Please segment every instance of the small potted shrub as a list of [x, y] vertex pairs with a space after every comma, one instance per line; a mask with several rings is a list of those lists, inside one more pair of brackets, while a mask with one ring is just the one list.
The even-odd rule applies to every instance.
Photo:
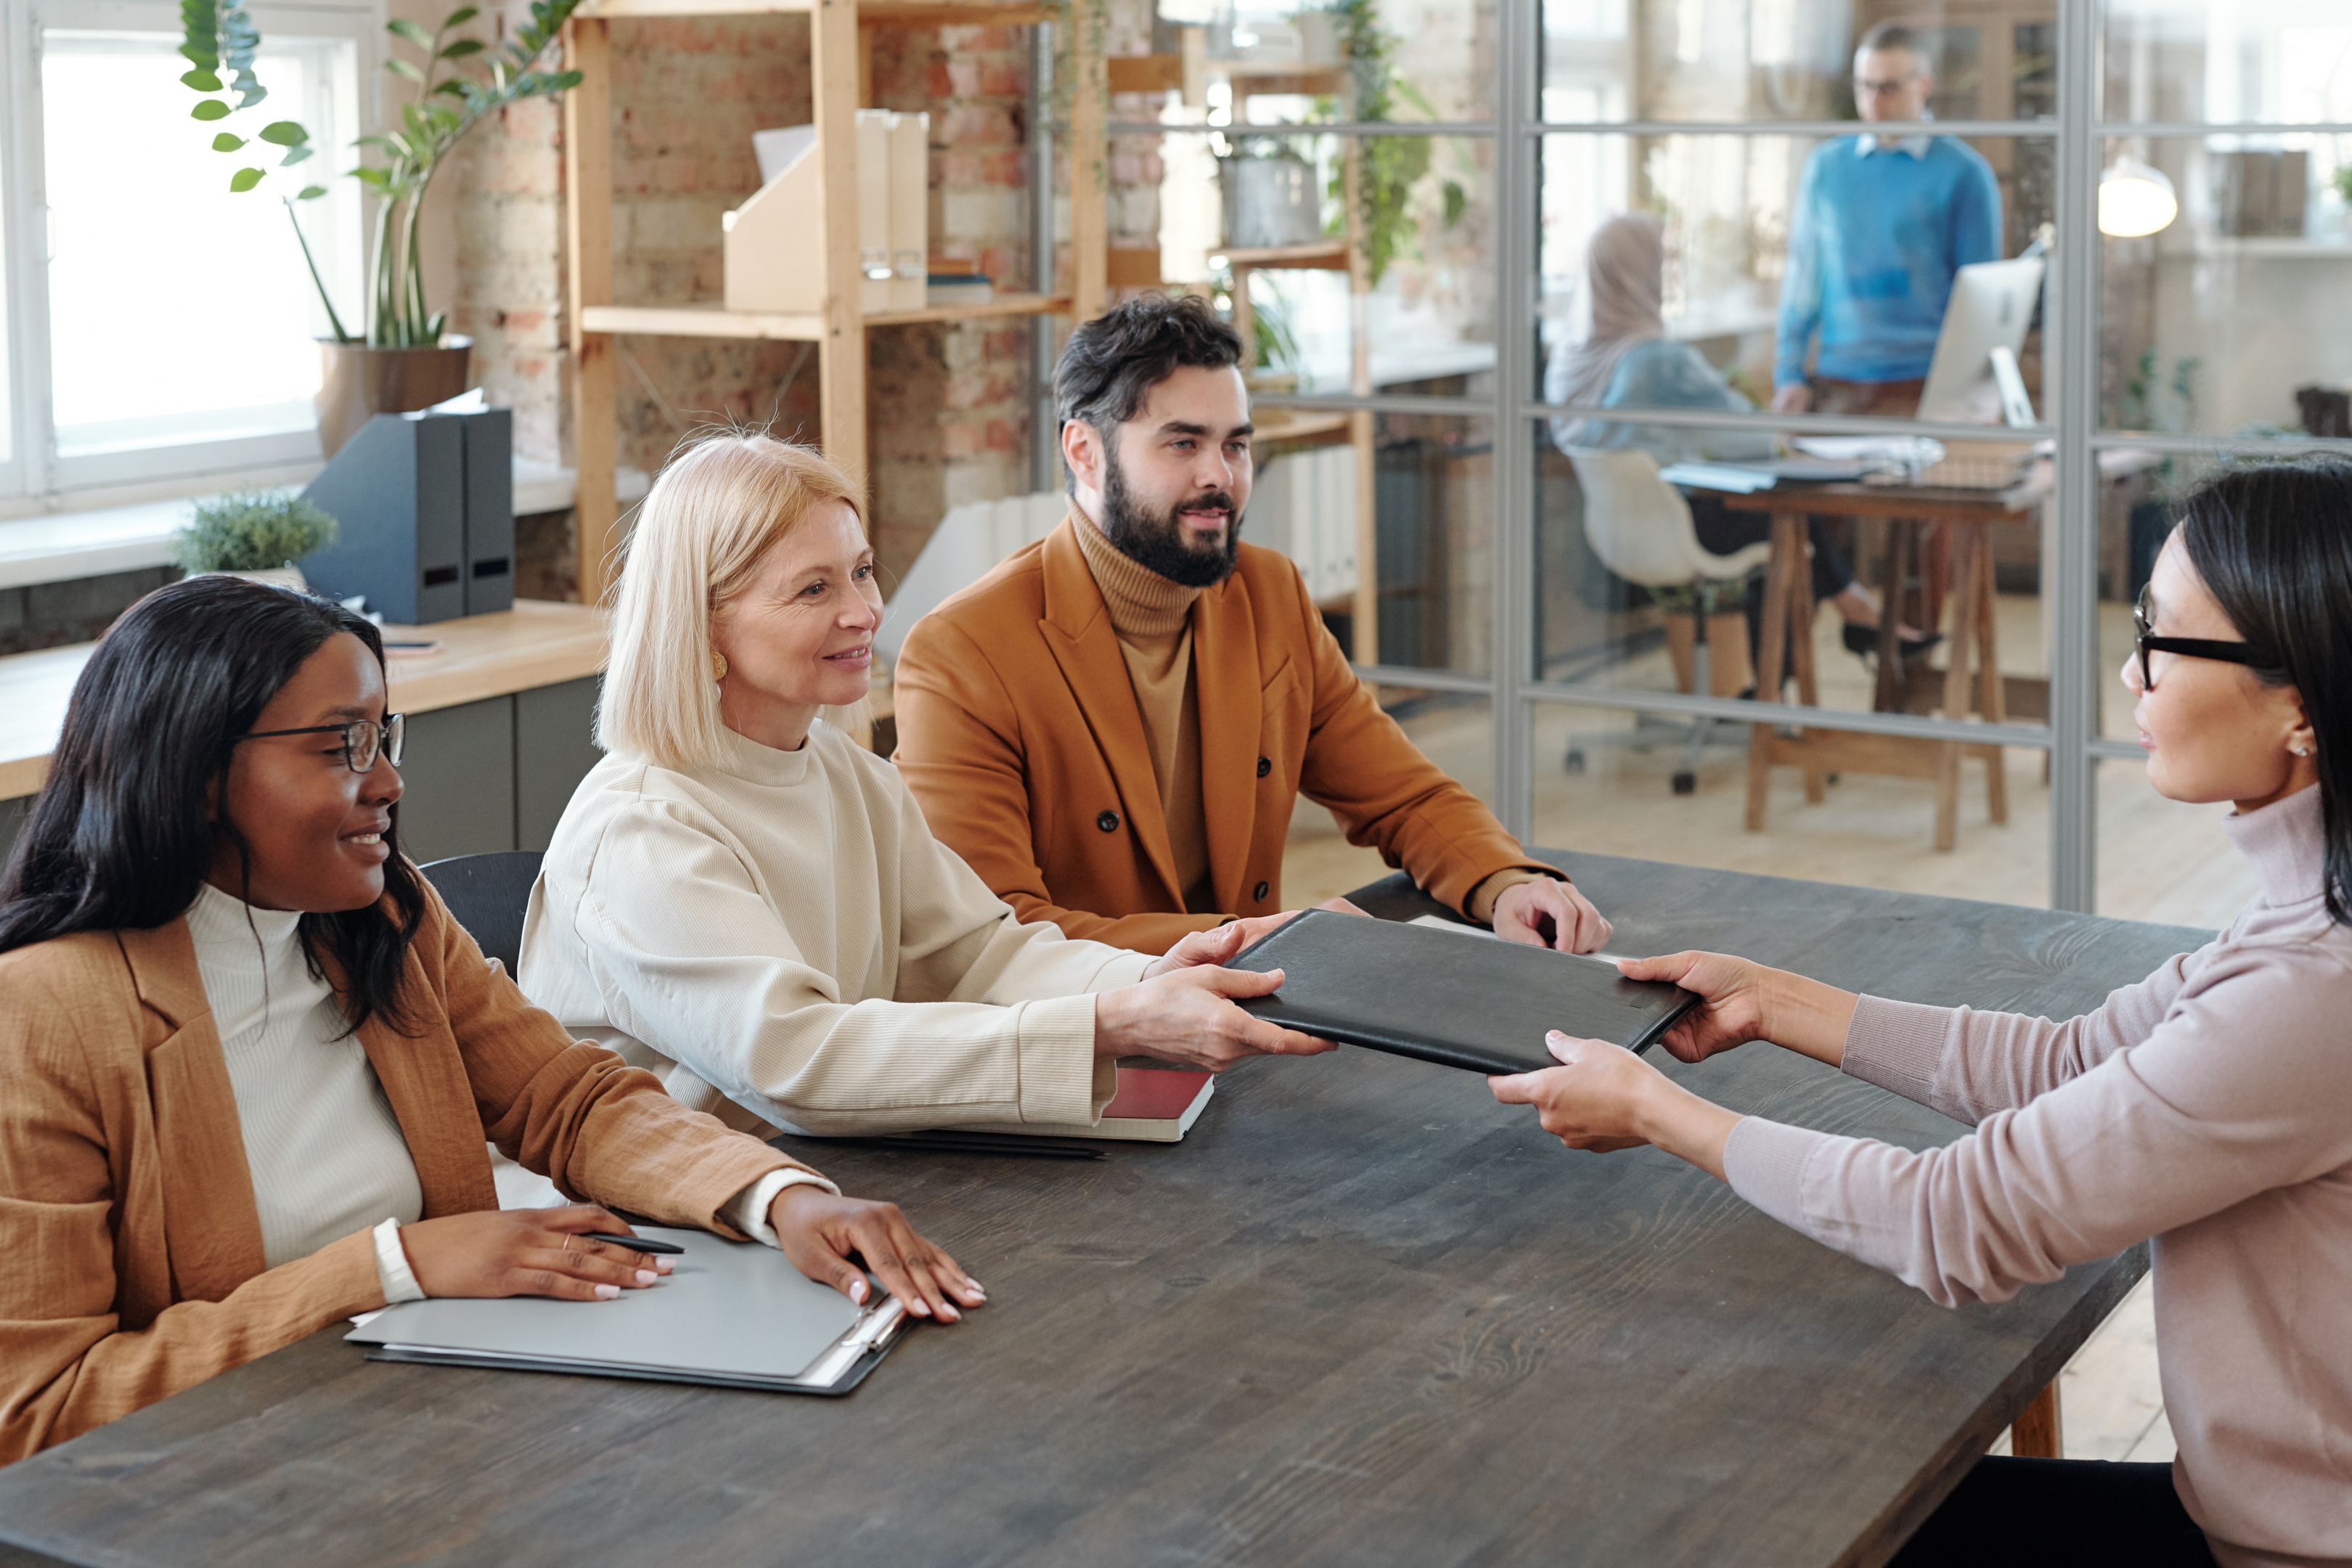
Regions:
[[231, 574], [299, 589], [308, 587], [297, 563], [306, 555], [336, 541], [340, 525], [335, 518], [297, 494], [270, 489], [233, 493], [197, 503], [190, 524], [175, 538], [177, 563], [190, 574]]

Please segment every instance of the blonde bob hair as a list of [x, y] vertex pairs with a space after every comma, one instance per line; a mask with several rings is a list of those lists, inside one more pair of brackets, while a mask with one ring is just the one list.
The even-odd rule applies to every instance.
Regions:
[[611, 595], [611, 652], [597, 712], [596, 743], [675, 771], [696, 771], [716, 762], [724, 728], [712, 666], [711, 624], [750, 584], [766, 553], [819, 509], [835, 501], [847, 504], [865, 527], [859, 488], [818, 451], [759, 434], [727, 429], [696, 437], [673, 455], [641, 505]]

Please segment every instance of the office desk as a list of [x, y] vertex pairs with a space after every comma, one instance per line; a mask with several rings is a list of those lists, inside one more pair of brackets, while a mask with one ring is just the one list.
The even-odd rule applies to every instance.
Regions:
[[[1954, 600], [1941, 709], [1951, 719], [1974, 711], [1997, 723], [2006, 718], [1998, 652], [1990, 527], [2031, 522], [2042, 490], [2029, 483], [2003, 491], [1853, 484], [1785, 486], [1721, 498], [1733, 510], [1768, 512], [1771, 519], [1771, 545], [1762, 620], [1758, 693], [1778, 695], [1784, 673], [1783, 649], [1792, 652], [1801, 703], [1817, 704], [1811, 631], [1814, 609], [1805, 554], [1806, 520], [1811, 515], [1888, 519], [1890, 529], [1881, 585], [1882, 612], [1888, 624], [1897, 620], [1907, 574], [1921, 556], [1922, 526], [1941, 523], [1952, 532]], [[1948, 852], [1956, 846], [1960, 761], [1967, 752], [1986, 766], [1989, 816], [1996, 824], [2007, 821], [2005, 777], [2000, 748], [1852, 732], [1806, 731], [1792, 739], [1759, 723], [1751, 731], [1746, 826], [1752, 832], [1764, 828], [1769, 768], [1776, 763], [1802, 767], [1808, 801], [1820, 803], [1827, 773], [1839, 771], [1929, 778], [1937, 783], [1935, 848]], [[1873, 706], [1889, 711], [1900, 709], [1906, 684], [1898, 646], [1890, 637], [1882, 640]]]
[[[955, 1329], [917, 1328], [855, 1395], [837, 1401], [620, 1382], [370, 1363], [333, 1329], [0, 1473], [0, 1539], [75, 1562], [116, 1564], [570, 1564], [588, 1558], [664, 1564], [1412, 1564], [1880, 1563], [2074, 1352], [2143, 1270], [2137, 1254], [2084, 1266], [2007, 1304], [1951, 1310], [1770, 1222], [1711, 1179], [1659, 1152], [1570, 1153], [1470, 1074], [1346, 1049], [1314, 1060], [1257, 1059], [1234, 1071], [1181, 1145], [1120, 1145], [1101, 1163], [905, 1152], [794, 1142], [854, 1192], [894, 1198], [988, 1285], [992, 1303]], [[1555, 856], [1617, 923], [1622, 952], [1717, 945], [1912, 998], [2073, 1013], [2203, 933], [1999, 906], [1571, 855]], [[1924, 1147], [1958, 1135], [1953, 1122], [1792, 1054], [1756, 1046], [1684, 1073], [1729, 1106]], [[1391, 916], [1431, 907], [1392, 878], [1358, 897]]]
[[[438, 641], [436, 652], [388, 660], [389, 706], [409, 715], [401, 828], [403, 846], [418, 861], [478, 852], [543, 847], [577, 783], [598, 759], [589, 731], [606, 646], [604, 613], [595, 607], [520, 599], [510, 610], [446, 621], [420, 628], [387, 627], [392, 638]], [[89, 643], [0, 658], [0, 859], [19, 832], [24, 810], [46, 778], [73, 687], [97, 645]]]

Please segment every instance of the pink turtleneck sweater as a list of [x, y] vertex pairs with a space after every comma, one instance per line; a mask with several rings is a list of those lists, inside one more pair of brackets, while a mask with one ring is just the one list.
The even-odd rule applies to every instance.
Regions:
[[2324, 906], [2319, 791], [2314, 787], [2223, 826], [2258, 871], [2263, 893], [2220, 938], [2070, 1022], [1863, 998], [1846, 1040], [1843, 1070], [1976, 1126], [1956, 1143], [1922, 1152], [1747, 1118], [1737, 1125], [1725, 1152], [1728, 1181], [1744, 1198], [1790, 1226], [1923, 1289], [1940, 1304], [1998, 1300], [2151, 1237], [2162, 1389], [2178, 1447], [2178, 1492], [2227, 1568], [2352, 1562], [2352, 930], [2332, 923]]

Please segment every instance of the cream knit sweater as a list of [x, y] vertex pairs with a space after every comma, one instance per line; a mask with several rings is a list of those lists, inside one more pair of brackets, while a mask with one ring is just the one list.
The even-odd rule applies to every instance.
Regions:
[[1150, 958], [1020, 922], [958, 857], [935, 841], [895, 768], [820, 721], [799, 752], [776, 752], [729, 732], [717, 765], [687, 774], [620, 755], [607, 756], [581, 784], [555, 832], [528, 910], [519, 979], [525, 992], [580, 1037], [600, 1041], [662, 1077], [673, 1096], [746, 1131], [769, 1123], [826, 1135], [895, 1131], [972, 1122], [1092, 1122], [1116, 1087], [1111, 1062], [1094, 1058], [1093, 993], [1139, 981]]

